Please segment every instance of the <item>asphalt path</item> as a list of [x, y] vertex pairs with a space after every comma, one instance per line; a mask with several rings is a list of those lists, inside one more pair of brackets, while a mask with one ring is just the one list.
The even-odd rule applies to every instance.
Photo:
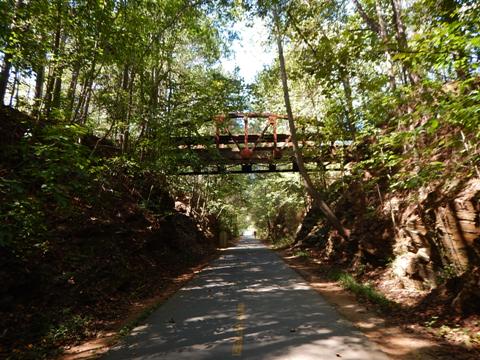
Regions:
[[105, 360], [188, 359], [293, 359], [297, 360], [324, 359], [381, 360], [389, 359], [345, 320], [295, 272], [288, 267], [275, 253], [251, 237], [243, 237], [237, 246], [225, 250], [220, 258], [214, 261], [149, 317], [144, 325], [139, 326], [117, 346], [107, 353]]

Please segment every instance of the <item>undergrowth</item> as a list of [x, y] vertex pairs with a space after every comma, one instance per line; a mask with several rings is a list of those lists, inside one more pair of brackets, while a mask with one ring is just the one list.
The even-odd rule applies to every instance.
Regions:
[[331, 280], [337, 281], [342, 287], [350, 291], [354, 294], [361, 299], [365, 299], [380, 306], [381, 310], [386, 310], [391, 309], [394, 305], [394, 303], [388, 299], [382, 294], [376, 290], [373, 286], [367, 283], [362, 283], [358, 281], [351, 275], [342, 271], [336, 270], [329, 273], [328, 276]]

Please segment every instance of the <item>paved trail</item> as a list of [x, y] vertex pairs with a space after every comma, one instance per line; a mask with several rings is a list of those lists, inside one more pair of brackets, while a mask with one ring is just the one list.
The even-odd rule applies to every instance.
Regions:
[[123, 343], [110, 351], [104, 360], [189, 359], [285, 359], [304, 360], [316, 359], [384, 360], [388, 358], [347, 322], [341, 319], [334, 309], [329, 305], [273, 252], [251, 237], [244, 237], [236, 247], [225, 250], [222, 256], [208, 267], [151, 315], [146, 324], [138, 327]]

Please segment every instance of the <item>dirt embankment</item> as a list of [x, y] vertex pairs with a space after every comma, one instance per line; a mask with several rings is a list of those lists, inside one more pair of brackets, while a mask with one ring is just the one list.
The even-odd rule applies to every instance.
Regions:
[[[439, 125], [434, 131], [419, 131], [428, 124], [429, 117], [422, 117], [412, 122], [393, 129], [385, 128], [380, 136], [363, 139], [356, 149], [357, 157], [348, 164], [341, 180], [332, 180], [325, 194], [343, 224], [352, 231], [350, 240], [344, 240], [327, 224], [318, 210], [312, 209], [307, 213], [297, 234], [292, 250], [306, 254], [320, 264], [349, 273], [360, 283], [367, 284], [401, 309], [397, 320], [406, 324], [415, 324], [439, 337], [473, 348], [480, 346], [480, 185], [478, 162], [480, 156], [475, 134], [448, 124]], [[393, 135], [401, 131], [417, 134], [407, 142], [398, 142]]]
[[292, 251], [302, 251], [322, 266], [332, 267], [352, 274], [360, 283], [367, 284], [393, 302], [401, 311], [391, 313], [393, 320], [406, 326], [414, 325], [441, 338], [472, 348], [480, 348], [480, 270], [480, 180], [475, 178], [437, 182], [436, 186], [430, 185], [408, 192], [380, 192], [378, 188], [367, 193], [355, 183], [337, 203], [336, 212], [345, 224], [353, 230], [350, 241], [344, 241], [327, 225], [316, 210], [311, 210], [305, 218]]
[[162, 296], [162, 292], [216, 251], [215, 225], [208, 218], [199, 226], [197, 220], [176, 210], [174, 201], [166, 190], [166, 183], [161, 175], [126, 165], [112, 157], [115, 152], [109, 144], [108, 154], [92, 155], [93, 148], [100, 138], [91, 146], [70, 141], [83, 134], [72, 133], [72, 128], [47, 124], [38, 125], [34, 120], [11, 109], [2, 108], [0, 127], [0, 207], [2, 218], [0, 234], [0, 358], [29, 359], [50, 358], [61, 349], [115, 328], [131, 311], [135, 304], [153, 296]]

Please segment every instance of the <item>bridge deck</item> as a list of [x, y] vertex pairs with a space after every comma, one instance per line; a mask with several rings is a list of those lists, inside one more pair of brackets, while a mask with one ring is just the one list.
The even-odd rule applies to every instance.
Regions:
[[[207, 173], [211, 174], [232, 173], [256, 173], [298, 171], [296, 163], [290, 134], [277, 133], [279, 120], [288, 118], [283, 115], [268, 113], [252, 113], [236, 112], [218, 115], [212, 119], [215, 127], [215, 135], [202, 135], [194, 137], [171, 137], [172, 150], [183, 158], [183, 166], [190, 170], [181, 173], [194, 175]], [[332, 159], [339, 149], [345, 147], [346, 143], [336, 144], [318, 143], [318, 134], [301, 133], [298, 137], [305, 163], [316, 163], [323, 164], [327, 163]], [[265, 124], [261, 133], [249, 134], [249, 119], [265, 119]], [[232, 134], [232, 120], [236, 120], [235, 127], [238, 131], [239, 119], [243, 120], [243, 134]], [[226, 166], [236, 166], [237, 169], [226, 169]], [[182, 159], [178, 162], [182, 167]], [[267, 168], [259, 168], [260, 164]]]

